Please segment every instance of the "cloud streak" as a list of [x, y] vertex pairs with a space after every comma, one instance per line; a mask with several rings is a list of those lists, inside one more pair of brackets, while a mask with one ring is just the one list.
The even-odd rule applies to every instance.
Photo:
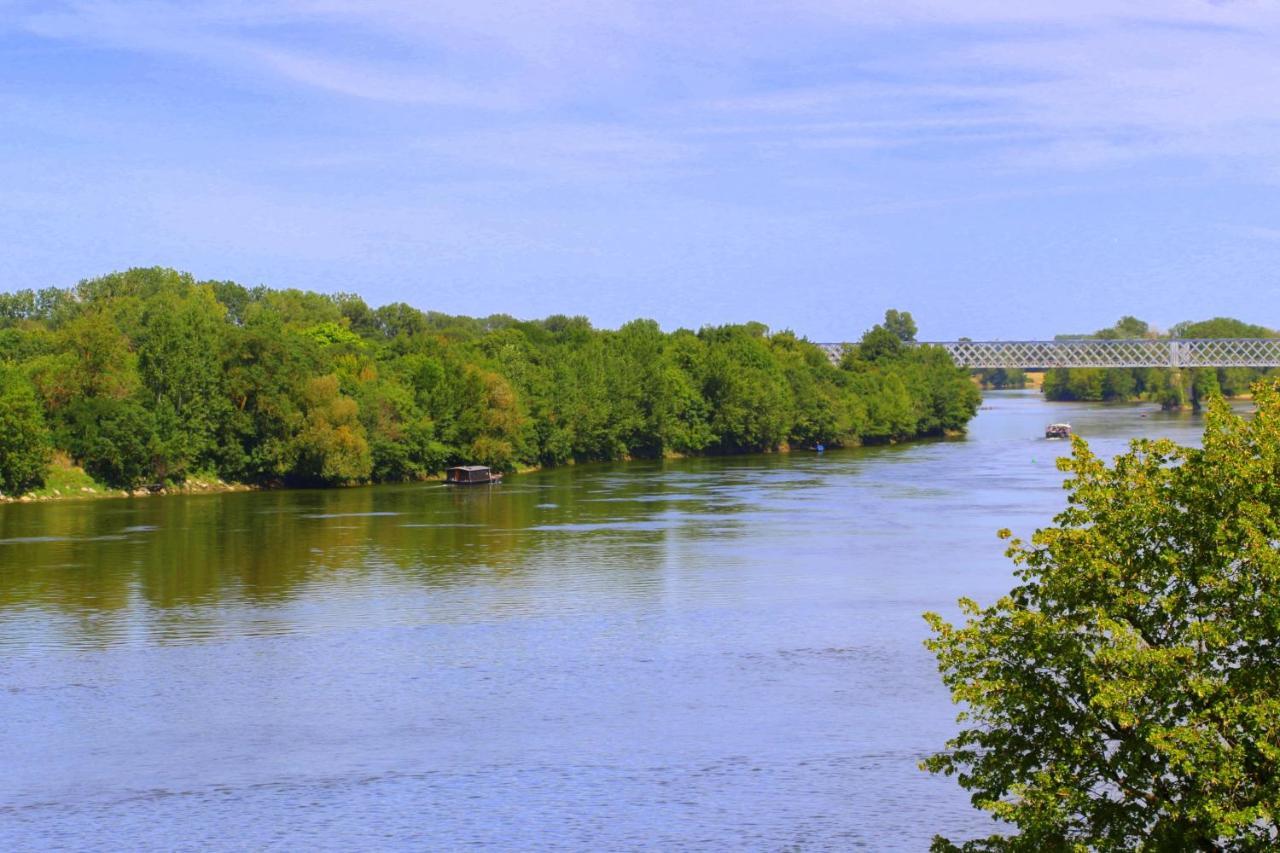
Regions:
[[[732, 300], [752, 277], [782, 288], [800, 280], [881, 303], [913, 284], [931, 288], [940, 306], [954, 293], [1006, 277], [1053, 282], [1057, 311], [1075, 310], [1075, 283], [1108, 268], [1115, 280], [1148, 282], [1218, 263], [1239, 269], [1275, 250], [1267, 227], [1230, 231], [1215, 222], [1268, 222], [1269, 189], [1279, 180], [1280, 5], [1265, 3], [941, 0], [714, 0], [693, 4], [663, 0], [480, 0], [446, 5], [394, 0], [0, 0], [0, 50], [12, 50], [0, 88], [0, 145], [12, 233], [22, 256], [71, 267], [66, 245], [43, 235], [99, 232], [92, 263], [76, 262], [76, 274], [94, 273], [116, 244], [131, 240], [138, 256], [163, 237], [180, 258], [255, 256], [252, 271], [308, 269], [339, 277], [342, 264], [464, 280], [577, 282], [573, 298], [604, 300], [610, 283], [631, 294], [662, 280], [649, 295], [659, 307], [683, 299], [707, 312]], [[1020, 282], [1005, 293], [1005, 304], [1044, 313]], [[843, 322], [816, 299], [808, 316], [814, 324]], [[938, 316], [978, 316], [984, 303], [961, 302]], [[1224, 260], [1214, 240], [1256, 253]], [[468, 306], [460, 289], [456, 310], [515, 310], [513, 305]], [[1106, 316], [1064, 323], [1086, 329], [1110, 321]], [[1129, 297], [1132, 291], [1100, 293], [1107, 306]], [[513, 283], [504, 298], [522, 298], [529, 287]]]
[[[585, 111], [680, 145], [710, 122], [744, 129], [743, 140], [771, 134], [770, 151], [789, 132], [801, 148], [885, 148], [960, 141], [959, 153], [1001, 157], [1009, 165], [1041, 168], [1056, 157], [1064, 167], [1088, 168], [1148, 157], [1274, 157], [1267, 140], [1280, 122], [1280, 103], [1273, 94], [1280, 81], [1280, 7], [1263, 3], [1111, 2], [829, 2], [719, 4], [544, 2], [521, 0], [427, 5], [396, 0], [266, 0], [211, 0], [198, 6], [161, 0], [17, 4], [10, 18], [18, 28], [41, 37], [113, 50], [176, 55], [340, 97], [429, 108], [544, 116], [552, 126]], [[823, 127], [858, 124], [857, 133]]]

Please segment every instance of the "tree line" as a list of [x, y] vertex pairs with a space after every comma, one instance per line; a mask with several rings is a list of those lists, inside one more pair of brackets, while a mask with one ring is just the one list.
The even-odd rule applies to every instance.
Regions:
[[[1045, 372], [1042, 390], [1045, 398], [1051, 400], [1112, 401], [1142, 399], [1154, 400], [1169, 408], [1176, 408], [1188, 404], [1199, 406], [1202, 401], [1213, 395], [1237, 396], [1248, 392], [1251, 386], [1269, 371], [1252, 368], [1226, 367], [1222, 368], [1188, 368], [1177, 371], [1166, 368], [1058, 368]], [[1177, 323], [1166, 335], [1159, 335], [1145, 322], [1127, 315], [1111, 327], [1086, 335], [1059, 335], [1056, 339], [1223, 338], [1275, 338], [1280, 332], [1231, 318], [1216, 318], [1206, 321]]]
[[941, 348], [908, 345], [916, 333], [910, 313], [891, 311], [834, 365], [821, 349], [790, 332], [772, 333], [758, 322], [664, 333], [653, 320], [635, 320], [616, 330], [595, 329], [584, 317], [555, 316], [539, 321], [451, 316], [398, 303], [372, 308], [356, 295], [246, 287], [230, 281], [199, 281], [175, 270], [147, 267], [86, 280], [74, 287], [0, 293], [0, 492], [12, 495], [40, 485], [54, 453], [64, 454], [104, 485], [178, 484], [196, 475], [252, 484], [325, 485], [422, 479], [456, 463], [481, 463], [504, 469], [679, 454], [721, 454], [906, 439], [963, 430], [977, 409], [978, 391]]

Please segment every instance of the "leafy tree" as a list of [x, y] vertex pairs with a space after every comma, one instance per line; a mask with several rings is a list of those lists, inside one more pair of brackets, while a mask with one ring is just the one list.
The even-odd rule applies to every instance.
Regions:
[[67, 409], [69, 424], [67, 446], [75, 460], [94, 478], [114, 488], [131, 489], [152, 481], [156, 474], [155, 420], [152, 414], [134, 398], [117, 399], [100, 397], [87, 397], [72, 402]]
[[916, 323], [909, 312], [900, 312], [894, 309], [890, 309], [885, 312], [883, 326], [897, 337], [901, 342], [912, 342], [916, 340], [917, 328]]
[[711, 425], [719, 452], [730, 453], [776, 449], [787, 438], [791, 427], [790, 393], [785, 379], [765, 337], [765, 330], [759, 323], [708, 328], [699, 333], [708, 343], [703, 390], [712, 412]]
[[[1251, 368], [1198, 369], [1191, 372], [1162, 369], [1107, 369], [1076, 368], [1051, 370], [1046, 375], [1042, 391], [1048, 400], [1121, 400], [1145, 398], [1159, 402], [1166, 408], [1178, 408], [1190, 401], [1193, 406], [1198, 406], [1201, 400], [1218, 391], [1230, 396], [1241, 395], [1254, 382], [1264, 375], [1264, 371]], [[1205, 321], [1177, 323], [1168, 336], [1174, 338], [1273, 338], [1278, 334], [1269, 329], [1230, 318], [1220, 317]], [[1113, 326], [1088, 335], [1059, 335], [1056, 339], [1118, 339], [1159, 337], [1148, 324], [1131, 316], [1124, 316]], [[1216, 373], [1216, 380], [1210, 378], [1204, 373]]]
[[1100, 401], [1104, 399], [1104, 390], [1105, 370], [1098, 368], [1079, 368], [1069, 369], [1055, 368], [1046, 372], [1042, 388], [1045, 398], [1052, 400], [1069, 400]]
[[1178, 338], [1269, 338], [1277, 336], [1275, 331], [1259, 325], [1246, 323], [1233, 318], [1219, 317], [1204, 321], [1186, 321], [1174, 325], [1171, 330], [1172, 336]]
[[36, 312], [36, 296], [34, 291], [28, 289], [10, 293], [0, 294], [0, 328], [13, 325], [20, 321], [32, 318]]
[[21, 493], [40, 484], [50, 459], [50, 438], [35, 391], [30, 382], [15, 369], [0, 366], [0, 492], [12, 495]]
[[45, 369], [38, 370], [36, 380], [51, 408], [60, 408], [72, 400], [85, 397], [121, 399], [134, 395], [140, 387], [136, 356], [131, 340], [121, 330], [119, 320], [105, 304], [97, 304], [83, 311], [59, 330], [59, 357]]
[[1130, 399], [1137, 390], [1137, 380], [1133, 370], [1127, 369], [1110, 368], [1103, 371], [1102, 382], [1102, 400], [1123, 400]]
[[705, 374], [706, 342], [688, 330], [680, 330], [671, 335], [665, 344], [661, 362], [661, 388], [657, 416], [659, 440], [664, 450], [685, 454], [702, 452], [716, 440], [710, 423], [711, 405], [701, 391]]
[[1104, 339], [1136, 339], [1149, 337], [1151, 330], [1149, 324], [1130, 315], [1126, 315], [1116, 322], [1112, 327], [1098, 331], [1093, 337]]
[[306, 483], [335, 484], [368, 480], [372, 470], [372, 459], [366, 435], [358, 416], [359, 410], [356, 401], [342, 394], [337, 376], [330, 375], [312, 379], [306, 383], [302, 397], [304, 416], [301, 429], [294, 438], [296, 465], [290, 473], [293, 479]]
[[821, 349], [789, 332], [773, 334], [759, 322], [664, 333], [654, 321], [636, 320], [614, 331], [595, 329], [586, 318], [562, 315], [524, 322], [502, 314], [476, 319], [420, 310], [402, 303], [372, 309], [359, 296], [241, 286], [158, 267], [128, 270], [82, 281], [76, 287], [0, 294], [0, 362], [13, 364], [32, 382], [55, 444], [113, 485], [182, 480], [194, 470], [211, 470], [234, 482], [322, 484], [417, 479], [456, 462], [484, 462], [504, 468], [685, 453], [756, 451], [800, 444], [894, 440], [961, 429], [972, 415], [976, 392], [943, 353], [910, 345], [917, 331], [910, 314], [893, 310], [834, 366]]
[[980, 392], [964, 370], [956, 368], [945, 348], [925, 345], [912, 349], [903, 371], [913, 400], [916, 418], [911, 435], [938, 435], [961, 430], [976, 413], [981, 397]]
[[895, 333], [883, 326], [877, 325], [864, 334], [856, 350], [852, 356], [867, 362], [879, 363], [896, 359], [901, 356], [905, 349], [902, 339]]
[[996, 368], [977, 371], [983, 387], [997, 389], [1021, 389], [1026, 387], [1027, 379], [1025, 372], [1017, 368]]
[[909, 388], [900, 373], [872, 367], [855, 375], [850, 384], [855, 394], [865, 405], [865, 417], [861, 437], [869, 441], [887, 441], [896, 440], [912, 435], [917, 419], [917, 413]]
[[[935, 636], [928, 642], [967, 726], [924, 765], [931, 771], [956, 776], [975, 804], [1019, 831], [963, 844], [964, 850], [1272, 850], [1280, 840], [1280, 497], [1280, 387], [1258, 385], [1256, 417], [1236, 417], [1219, 398], [1210, 408], [1202, 450], [1180, 447], [1167, 440], [1138, 440], [1109, 466], [1077, 438], [1060, 468], [1070, 474], [1068, 507], [1027, 543], [1014, 539], [1008, 552], [1017, 567], [1018, 586], [988, 608], [962, 599], [965, 623], [957, 627], [926, 613]], [[936, 839], [934, 850], [956, 850], [948, 840]]]
[[188, 468], [205, 466], [215, 459], [215, 440], [218, 424], [230, 414], [223, 384], [221, 354], [227, 327], [225, 321], [226, 310], [217, 302], [211, 289], [191, 287], [179, 292], [163, 292], [146, 301], [137, 346], [139, 372], [148, 396], [148, 403], [155, 416], [162, 477], [179, 479]]

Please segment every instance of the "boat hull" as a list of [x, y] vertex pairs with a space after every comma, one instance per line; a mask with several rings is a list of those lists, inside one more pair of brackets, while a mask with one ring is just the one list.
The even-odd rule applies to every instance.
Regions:
[[444, 481], [444, 485], [455, 486], [475, 486], [492, 485], [501, 483], [503, 477], [499, 476], [495, 476], [485, 480], [476, 480], [464, 481], [448, 480]]

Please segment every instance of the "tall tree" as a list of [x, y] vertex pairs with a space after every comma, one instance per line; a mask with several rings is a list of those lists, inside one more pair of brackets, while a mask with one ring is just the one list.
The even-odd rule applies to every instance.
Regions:
[[192, 466], [202, 467], [214, 461], [217, 427], [230, 413], [223, 386], [222, 355], [227, 328], [225, 308], [216, 301], [212, 289], [194, 286], [180, 291], [167, 290], [146, 300], [138, 343], [138, 364], [148, 403], [156, 418], [163, 476], [178, 479]]
[[900, 311], [892, 308], [885, 311], [883, 327], [903, 342], [914, 342], [917, 334], [917, 326], [910, 312]]
[[11, 495], [21, 493], [41, 483], [50, 458], [50, 438], [33, 386], [18, 370], [0, 366], [0, 492]]
[[[1166, 440], [1140, 440], [1108, 466], [1076, 438], [1071, 458], [1059, 463], [1070, 474], [1068, 507], [1027, 543], [1014, 539], [1009, 549], [1019, 583], [1009, 594], [988, 607], [961, 600], [966, 622], [958, 627], [927, 613], [943, 680], [964, 708], [964, 729], [925, 764], [929, 770], [956, 776], [975, 804], [1019, 831], [963, 844], [964, 850], [1272, 850], [1280, 841], [1280, 476], [1280, 388], [1259, 384], [1255, 418], [1236, 417], [1220, 398], [1210, 407], [1202, 449], [1179, 447]], [[957, 849], [938, 838], [935, 850]]]

